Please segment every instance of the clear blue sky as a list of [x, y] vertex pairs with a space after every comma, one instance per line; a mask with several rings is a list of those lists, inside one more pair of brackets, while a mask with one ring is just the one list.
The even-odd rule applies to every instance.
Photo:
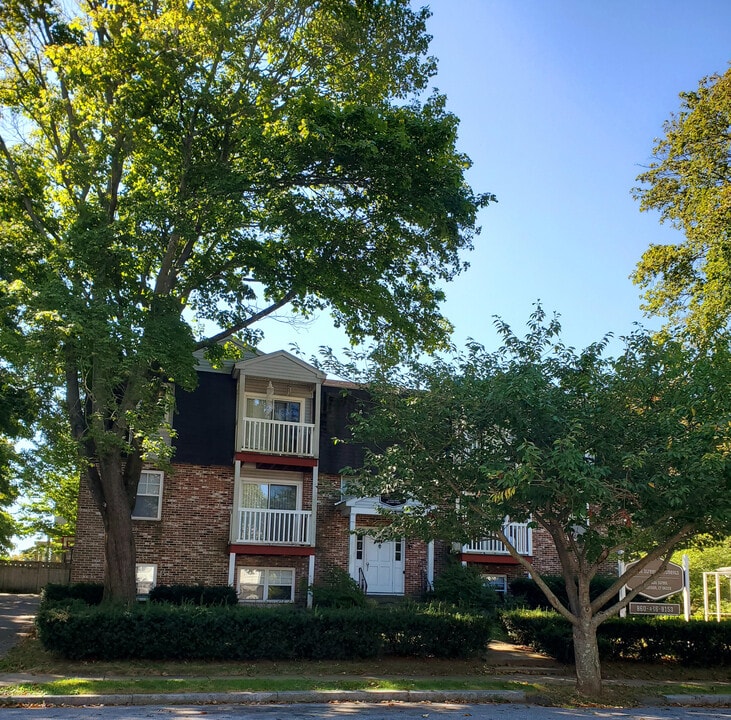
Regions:
[[[433, 84], [448, 97], [448, 108], [460, 118], [459, 148], [474, 161], [468, 177], [476, 191], [493, 191], [500, 201], [481, 212], [482, 232], [468, 258], [472, 267], [447, 286], [445, 313], [455, 326], [454, 342], [461, 347], [469, 336], [491, 347], [497, 346], [491, 316], [500, 315], [521, 332], [537, 298], [547, 310], [561, 313], [565, 341], [581, 348], [611, 330], [618, 336], [631, 330], [635, 320], [652, 327], [658, 322], [642, 320], [639, 289], [627, 278], [648, 244], [680, 240], [677, 231], [660, 225], [656, 214], [642, 213], [630, 193], [636, 177], [650, 160], [654, 139], [661, 136], [663, 123], [679, 106], [679, 92], [695, 89], [703, 76], [725, 72], [731, 59], [731, 0], [432, 0], [429, 30], [433, 37], [431, 51], [439, 60], [439, 72]], [[298, 331], [272, 321], [263, 326], [266, 336], [260, 348], [268, 352], [295, 342], [309, 355], [322, 343], [341, 349], [346, 343], [325, 314], [308, 328]]]

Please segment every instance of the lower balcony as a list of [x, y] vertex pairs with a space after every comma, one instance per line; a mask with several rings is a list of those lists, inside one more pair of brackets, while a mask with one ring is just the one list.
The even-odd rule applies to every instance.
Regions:
[[[505, 534], [511, 543], [520, 555], [533, 556], [532, 537], [532, 529], [528, 523], [509, 523], [502, 527]], [[463, 546], [462, 553], [466, 555], [472, 554], [489, 555], [509, 555], [508, 549], [500, 540], [493, 538], [487, 538], [479, 540], [473, 541], [468, 544]]]
[[238, 533], [233, 542], [243, 544], [282, 545], [311, 545], [312, 512], [308, 510], [288, 510], [250, 509], [246, 508], [239, 511]]

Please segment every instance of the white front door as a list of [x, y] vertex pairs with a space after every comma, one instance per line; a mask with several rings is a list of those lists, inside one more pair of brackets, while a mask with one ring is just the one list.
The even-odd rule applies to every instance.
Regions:
[[404, 594], [404, 540], [378, 542], [370, 536], [362, 536], [362, 567], [367, 584], [367, 594]]

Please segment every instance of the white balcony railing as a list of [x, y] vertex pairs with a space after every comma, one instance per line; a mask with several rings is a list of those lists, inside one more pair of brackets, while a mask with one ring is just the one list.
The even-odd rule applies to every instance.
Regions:
[[253, 418], [244, 418], [244, 446], [242, 450], [288, 455], [314, 457], [314, 448], [315, 425], [310, 423], [299, 423]]
[[[521, 555], [533, 555], [532, 540], [532, 530], [527, 523], [508, 523], [502, 528], [511, 543]], [[463, 547], [463, 553], [505, 555], [509, 554], [507, 548], [500, 540], [493, 538], [484, 539], [473, 541]]]
[[239, 525], [237, 542], [257, 544], [297, 545], [311, 545], [310, 533], [312, 512], [299, 510], [242, 509], [239, 512]]

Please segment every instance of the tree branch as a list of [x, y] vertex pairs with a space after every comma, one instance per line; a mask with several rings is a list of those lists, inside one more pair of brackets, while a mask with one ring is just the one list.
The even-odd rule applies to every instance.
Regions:
[[237, 332], [254, 324], [282, 307], [291, 301], [296, 295], [295, 291], [290, 290], [282, 299], [234, 326], [233, 326], [197, 343], [194, 349], [198, 350], [211, 346], [226, 339]]

